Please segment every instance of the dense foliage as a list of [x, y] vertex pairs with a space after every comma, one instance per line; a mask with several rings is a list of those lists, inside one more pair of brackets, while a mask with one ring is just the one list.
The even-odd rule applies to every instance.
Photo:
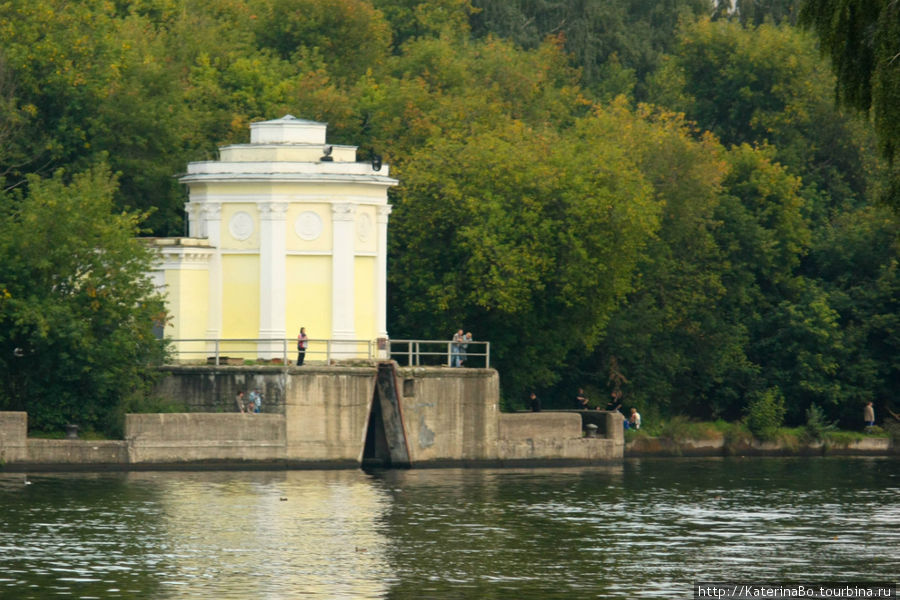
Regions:
[[[460, 326], [491, 342], [506, 407], [522, 406], [526, 390], [537, 389], [546, 406], [570, 406], [574, 389], [585, 387], [597, 405], [614, 389], [644, 414], [755, 419], [763, 431], [782, 418], [800, 424], [814, 405], [822, 418], [856, 426], [867, 399], [881, 416], [900, 385], [900, 293], [898, 217], [878, 199], [890, 198], [896, 182], [889, 111], [898, 60], [884, 61], [894, 2], [860, 3], [882, 12], [861, 15], [882, 29], [835, 62], [837, 80], [811, 35], [795, 28], [801, 4], [830, 54], [862, 24], [826, 19], [833, 3], [814, 0], [670, 0], [429, 0], [121, 0], [6, 0], [0, 4], [0, 189], [4, 189], [4, 269], [29, 264], [13, 230], [28, 202], [52, 202], [73, 212], [88, 193], [85, 180], [112, 199], [107, 224], [135, 233], [134, 210], [150, 213], [146, 224], [157, 235], [181, 234], [184, 194], [173, 177], [190, 161], [213, 157], [217, 146], [246, 139], [248, 122], [291, 114], [328, 123], [332, 142], [361, 144], [360, 155], [382, 154], [402, 183], [392, 200], [389, 270], [389, 330], [395, 338], [447, 337]], [[55, 350], [56, 370], [73, 373], [56, 409], [47, 408], [46, 425], [62, 423], [72, 405], [99, 399], [93, 419], [115, 403], [102, 382], [85, 378], [84, 355]], [[5, 406], [29, 407], [39, 396], [34, 377], [7, 388]], [[34, 311], [17, 290], [17, 305], [5, 300], [3, 340]], [[142, 284], [123, 298], [144, 325], [154, 305]], [[9, 353], [31, 345], [3, 341], [4, 378], [24, 363]], [[874, 121], [834, 105], [835, 86], [849, 105], [873, 109]], [[105, 331], [110, 322], [81, 316], [78, 331]], [[141, 354], [122, 351], [111, 364], [127, 363], [140, 372]], [[28, 334], [49, 345], [57, 325]], [[119, 178], [116, 186], [97, 168], [106, 160]], [[109, 240], [100, 235], [89, 240], [103, 257]], [[124, 378], [96, 361], [87, 371]], [[870, 65], [871, 76], [852, 65]]]
[[31, 429], [56, 430], [72, 421], [85, 428], [114, 433], [121, 429], [123, 412], [140, 408], [153, 375], [152, 367], [161, 363], [164, 347], [153, 335], [154, 323], [164, 319], [163, 304], [147, 274], [153, 255], [137, 238], [139, 215], [113, 213], [112, 202], [115, 181], [104, 167], [96, 167], [65, 183], [61, 172], [46, 181], [30, 175], [27, 194], [11, 193], [3, 197], [4, 208], [0, 215], [0, 374], [0, 406], [6, 410], [27, 410]]

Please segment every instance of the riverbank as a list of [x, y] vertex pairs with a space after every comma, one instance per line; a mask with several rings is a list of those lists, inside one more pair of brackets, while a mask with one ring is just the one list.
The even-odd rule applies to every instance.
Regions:
[[830, 432], [815, 440], [796, 430], [786, 430], [770, 440], [757, 440], [747, 433], [731, 431], [720, 434], [710, 433], [702, 437], [693, 437], [689, 435], [673, 436], [654, 436], [639, 432], [627, 432], [624, 450], [624, 458], [635, 457], [710, 456], [900, 456], [900, 446], [895, 439], [882, 435], [867, 435], [855, 432]]

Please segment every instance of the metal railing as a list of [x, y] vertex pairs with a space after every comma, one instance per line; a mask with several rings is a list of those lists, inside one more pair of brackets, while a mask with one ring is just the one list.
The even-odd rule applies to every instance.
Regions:
[[[178, 364], [211, 364], [218, 365], [231, 364], [262, 363], [287, 365], [295, 363], [298, 354], [296, 338], [285, 339], [241, 338], [208, 339], [204, 338], [178, 339], [170, 338], [166, 340], [171, 346], [171, 360]], [[364, 359], [372, 360], [377, 357], [377, 340], [367, 340], [308, 339], [304, 362], [323, 363], [328, 364], [335, 360]]]
[[[348, 360], [369, 360], [389, 358], [408, 366], [439, 366], [481, 368], [490, 368], [490, 342], [470, 341], [463, 344], [445, 340], [356, 340], [308, 339], [304, 363], [329, 364], [333, 361]], [[262, 338], [222, 338], [218, 339], [198, 338], [166, 338], [170, 348], [170, 362], [177, 364], [199, 364], [222, 365], [266, 364], [285, 365], [295, 364], [298, 352], [296, 348], [297, 338], [274, 339]]]
[[490, 342], [474, 341], [469, 341], [463, 344], [456, 342], [444, 340], [399, 340], [389, 339], [388, 344], [388, 355], [399, 362], [408, 366], [439, 365], [454, 367], [458, 366], [474, 368], [490, 368]]

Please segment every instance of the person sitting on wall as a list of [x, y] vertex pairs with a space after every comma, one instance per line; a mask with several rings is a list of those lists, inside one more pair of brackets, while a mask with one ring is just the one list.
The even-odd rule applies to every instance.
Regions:
[[628, 428], [635, 429], [635, 430], [640, 429], [641, 425], [641, 417], [636, 408], [632, 407], [630, 412], [630, 416], [628, 420]]
[[575, 399], [576, 401], [576, 408], [579, 409], [584, 410], [589, 408], [589, 401], [584, 392], [583, 388], [579, 388]]
[[244, 413], [245, 411], [244, 390], [239, 390], [236, 396], [236, 404], [237, 408], [240, 413]]
[[254, 390], [250, 392], [249, 399], [250, 403], [248, 407], [248, 412], [259, 413], [261, 409], [262, 396], [258, 390]]
[[620, 410], [622, 405], [621, 398], [621, 394], [614, 391], [611, 395], [611, 400], [607, 404], [605, 410], [611, 412]]

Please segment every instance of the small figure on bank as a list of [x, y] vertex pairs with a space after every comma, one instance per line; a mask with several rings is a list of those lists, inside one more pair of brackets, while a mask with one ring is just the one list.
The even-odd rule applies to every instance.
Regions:
[[875, 422], [875, 418], [873, 404], [870, 400], [866, 404], [864, 408], [864, 413], [863, 417], [865, 426], [867, 428], [874, 426]]
[[240, 413], [244, 413], [245, 411], [244, 390], [239, 390], [236, 396], [236, 404], [237, 408]]
[[298, 336], [297, 348], [298, 350], [298, 356], [296, 364], [298, 366], [302, 366], [304, 362], [306, 350], [308, 345], [308, 339], [307, 335], [305, 331], [305, 327], [301, 327]]
[[533, 412], [541, 412], [541, 402], [533, 390], [530, 394], [529, 399], [530, 410]]
[[641, 417], [636, 408], [632, 407], [630, 412], [630, 416], [628, 420], [628, 424], [629, 428], [637, 430], [641, 428]]
[[576, 401], [576, 408], [583, 410], [589, 408], [589, 401], [584, 392], [583, 388], [579, 388], [575, 399]]
[[461, 358], [460, 353], [462, 349], [461, 347], [465, 338], [463, 330], [459, 329], [452, 337], [451, 350], [451, 367], [461, 367]]
[[261, 409], [262, 400], [262, 396], [259, 391], [255, 389], [249, 393], [249, 399], [248, 412], [259, 413]]

